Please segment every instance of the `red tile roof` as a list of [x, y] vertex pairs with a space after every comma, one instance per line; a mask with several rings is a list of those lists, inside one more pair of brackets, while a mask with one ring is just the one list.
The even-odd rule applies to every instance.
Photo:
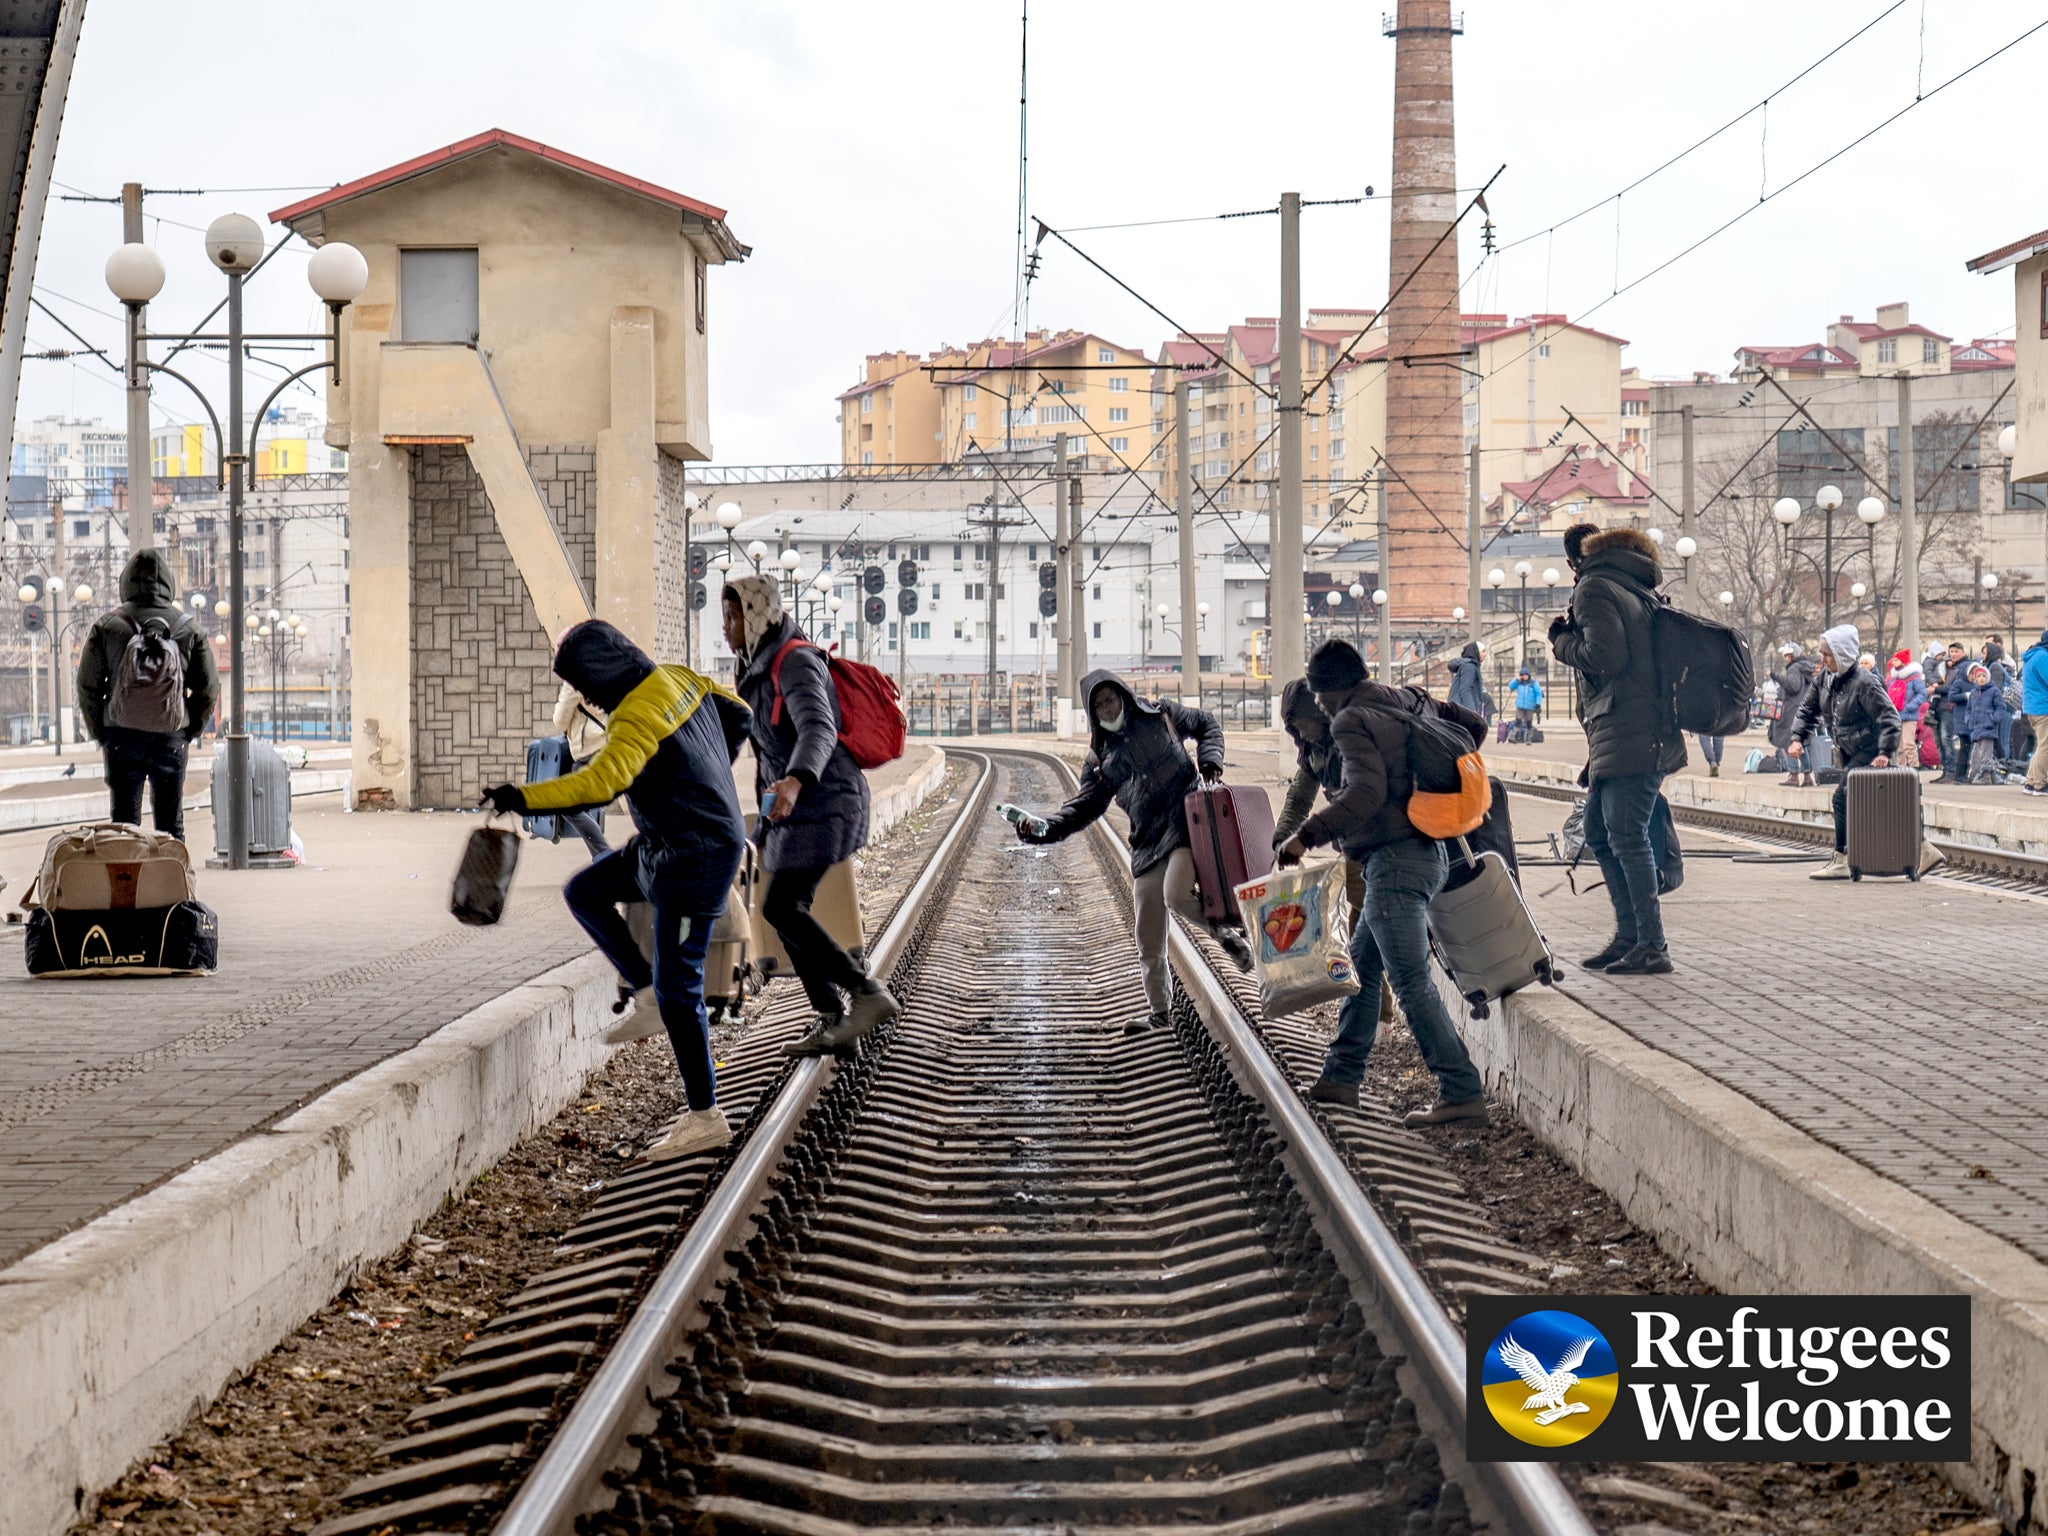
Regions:
[[1967, 342], [1953, 344], [1951, 352], [1951, 367], [1953, 371], [1982, 371], [2016, 367], [2016, 346], [2013, 340], [1996, 338], [1976, 338]]
[[[969, 383], [992, 372], [1010, 370], [1090, 342], [1110, 347], [1119, 353], [1135, 351], [1093, 333], [1075, 331], [1060, 333], [1037, 346], [1020, 348], [1010, 345], [991, 346], [987, 361], [968, 372], [940, 381], [946, 385]], [[1136, 352], [1128, 364], [1133, 368], [1151, 367], [1151, 361], [1141, 352]]]
[[[1546, 508], [1579, 496], [1627, 505], [1648, 502], [1647, 483], [1643, 476], [1630, 472], [1631, 489], [1624, 494], [1619, 487], [1617, 467], [1582, 452], [1566, 454], [1531, 481], [1502, 481], [1502, 492], [1520, 502]], [[1497, 510], [1502, 504], [1502, 497], [1497, 496], [1488, 511]]]
[[2026, 259], [2048, 248], [2048, 229], [2044, 229], [1965, 262], [1967, 271], [1982, 273], [1992, 272]]
[[1738, 360], [1771, 367], [1860, 368], [1858, 360], [1845, 350], [1825, 343], [1809, 343], [1793, 345], [1757, 344], [1739, 346], [1734, 353]]
[[726, 260], [743, 260], [751, 249], [737, 241], [725, 224], [726, 210], [541, 143], [498, 129], [491, 129], [272, 211], [271, 221], [288, 225], [333, 206], [433, 172], [494, 148], [510, 150], [541, 159], [658, 203], [673, 207], [702, 221]]

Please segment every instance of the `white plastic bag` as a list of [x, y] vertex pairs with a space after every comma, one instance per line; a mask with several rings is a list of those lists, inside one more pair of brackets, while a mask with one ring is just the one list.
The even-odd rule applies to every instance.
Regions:
[[1273, 1019], [1356, 994], [1360, 989], [1349, 954], [1349, 916], [1344, 863], [1336, 862], [1278, 870], [1234, 888], [1248, 934], [1253, 940], [1264, 1017]]

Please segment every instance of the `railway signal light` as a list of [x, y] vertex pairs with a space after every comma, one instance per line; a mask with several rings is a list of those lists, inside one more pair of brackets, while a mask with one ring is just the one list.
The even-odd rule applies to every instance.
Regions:
[[915, 561], [906, 558], [899, 562], [897, 568], [897, 579], [900, 587], [908, 588], [916, 585], [919, 577], [919, 570]]
[[905, 616], [913, 615], [919, 608], [919, 594], [915, 588], [907, 586], [899, 589], [897, 596], [897, 605], [899, 613]]
[[693, 581], [701, 581], [708, 571], [709, 555], [702, 544], [693, 544], [690, 550], [688, 560], [688, 578]]
[[1056, 615], [1058, 607], [1057, 593], [1053, 590], [1042, 590], [1039, 595], [1038, 602], [1038, 610], [1042, 616], [1050, 618]]
[[26, 631], [32, 633], [43, 632], [47, 626], [44, 611], [40, 603], [30, 603], [23, 609], [23, 626]]
[[698, 611], [705, 609], [708, 603], [708, 592], [706, 586], [701, 583], [694, 585], [690, 601], [692, 609]]
[[870, 565], [862, 572], [862, 589], [870, 595], [878, 595], [884, 591], [886, 582], [885, 573], [880, 566]]
[[866, 598], [863, 608], [865, 622], [870, 626], [880, 626], [886, 621], [887, 609], [884, 599], [877, 595]]
[[1053, 562], [1048, 561], [1040, 564], [1038, 571], [1038, 579], [1041, 589], [1051, 590], [1055, 588], [1057, 580], [1057, 565]]

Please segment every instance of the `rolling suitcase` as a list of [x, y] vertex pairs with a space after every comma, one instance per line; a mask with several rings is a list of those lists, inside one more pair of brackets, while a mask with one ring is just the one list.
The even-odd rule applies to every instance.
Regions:
[[[1489, 777], [1491, 799], [1484, 823], [1466, 838], [1473, 854], [1492, 852], [1499, 855], [1518, 884], [1519, 868], [1506, 789], [1499, 777]], [[1466, 862], [1452, 846], [1449, 872], [1444, 891], [1451, 891], [1477, 877], [1480, 867], [1476, 862]]]
[[[851, 859], [832, 865], [818, 884], [811, 908], [812, 914], [836, 943], [860, 962], [864, 956], [865, 936]], [[762, 871], [749, 896], [754, 962], [765, 976], [794, 973], [779, 934], [763, 915], [763, 903], [775, 880], [774, 872]]]
[[1921, 827], [1920, 784], [1916, 770], [1903, 766], [1851, 769], [1846, 776], [1846, 852], [1852, 880], [1860, 880], [1864, 874], [1901, 875], [1917, 881], [1922, 834]]
[[[573, 759], [567, 734], [537, 739], [529, 743], [526, 754], [525, 784], [536, 784], [561, 777], [573, 770]], [[523, 817], [528, 836], [559, 843], [563, 828], [562, 818], [552, 813]]]
[[[704, 964], [703, 992], [710, 1023], [740, 1022], [746, 997], [758, 989], [759, 973], [753, 962], [753, 921], [749, 898], [759, 877], [757, 851], [748, 843], [728, 895], [724, 913], [715, 921]], [[640, 900], [624, 907], [627, 926], [650, 965], [654, 957], [653, 905]]]
[[1270, 802], [1263, 787], [1204, 784], [1186, 796], [1183, 808], [1196, 870], [1202, 911], [1207, 920], [1237, 925], [1243, 921], [1234, 896], [1236, 887], [1273, 870], [1272, 836], [1274, 824]]
[[1475, 853], [1462, 837], [1448, 845], [1452, 858], [1475, 868], [1462, 885], [1441, 891], [1426, 910], [1432, 949], [1476, 1018], [1486, 1018], [1492, 1002], [1534, 983], [1553, 985], [1557, 975], [1555, 962], [1523, 900], [1518, 885], [1501, 856], [1493, 852]]

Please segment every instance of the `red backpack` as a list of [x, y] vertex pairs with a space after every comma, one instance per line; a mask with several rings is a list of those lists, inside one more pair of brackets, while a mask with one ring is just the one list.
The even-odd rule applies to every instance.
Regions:
[[[895, 682], [878, 668], [828, 652], [824, 652], [840, 712], [838, 738], [860, 769], [876, 769], [902, 756], [906, 742], [906, 721]], [[781, 724], [784, 698], [780, 685], [780, 673], [784, 659], [792, 649], [813, 643], [801, 638], [791, 638], [780, 647], [771, 663], [771, 680], [775, 693], [770, 724]]]

